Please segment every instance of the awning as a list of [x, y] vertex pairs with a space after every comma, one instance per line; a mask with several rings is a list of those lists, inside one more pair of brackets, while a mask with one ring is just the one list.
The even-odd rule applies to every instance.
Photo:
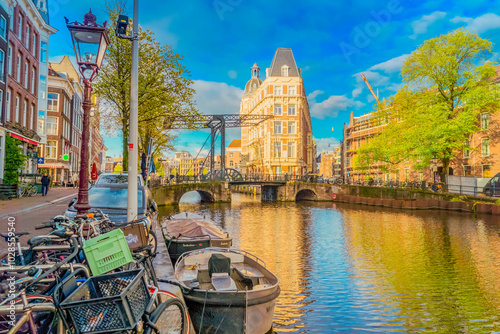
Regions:
[[38, 146], [39, 144], [39, 143], [24, 136], [11, 132], [8, 130], [11, 137], [15, 138], [20, 140], [31, 144], [34, 145]]
[[52, 169], [50, 168], [56, 169], [61, 168], [65, 169], [69, 169], [67, 165], [59, 164], [38, 164], [37, 168], [47, 168]]

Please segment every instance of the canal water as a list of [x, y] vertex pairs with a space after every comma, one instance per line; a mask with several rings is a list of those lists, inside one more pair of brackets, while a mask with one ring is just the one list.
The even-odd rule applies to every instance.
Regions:
[[258, 196], [233, 194], [231, 204], [193, 204], [200, 196], [190, 193], [184, 196], [179, 206], [159, 208], [163, 219], [174, 212], [187, 211], [203, 214], [233, 236], [234, 246], [255, 254], [266, 262], [268, 268], [278, 276], [282, 291], [275, 308], [274, 333], [392, 333], [500, 333], [500, 218], [489, 215], [482, 216], [442, 211], [409, 211], [330, 202], [261, 203]]

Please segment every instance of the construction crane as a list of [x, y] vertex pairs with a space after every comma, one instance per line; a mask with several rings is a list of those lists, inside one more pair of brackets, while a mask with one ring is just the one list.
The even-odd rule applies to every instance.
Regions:
[[375, 94], [372, 88], [367, 79], [363, 73], [361, 73], [361, 75], [365, 83], [374, 97], [377, 102], [380, 103], [378, 95], [378, 88], [377, 90], [377, 94]]

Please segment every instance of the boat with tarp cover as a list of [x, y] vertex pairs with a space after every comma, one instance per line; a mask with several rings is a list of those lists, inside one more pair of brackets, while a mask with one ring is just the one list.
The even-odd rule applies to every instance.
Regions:
[[263, 334], [271, 331], [276, 299], [280, 293], [279, 280], [266, 266], [265, 262], [250, 253], [241, 250], [220, 248], [206, 248], [185, 253], [180, 256], [175, 267], [175, 276], [179, 283], [195, 329], [198, 334], [230, 333]]
[[169, 254], [173, 264], [178, 259], [180, 255], [188, 251], [210, 247], [219, 247], [228, 248], [232, 246], [232, 239], [229, 234], [223, 231], [212, 222], [199, 215], [193, 213], [183, 212], [170, 217], [162, 225], [162, 231]]

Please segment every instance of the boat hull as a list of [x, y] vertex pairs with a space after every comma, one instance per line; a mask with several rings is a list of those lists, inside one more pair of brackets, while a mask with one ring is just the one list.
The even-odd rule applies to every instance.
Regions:
[[184, 297], [195, 329], [198, 334], [229, 333], [263, 334], [269, 332], [272, 327], [276, 298], [279, 296], [280, 291], [279, 286], [275, 286], [270, 288], [256, 291], [248, 291], [248, 298], [245, 292], [216, 292], [191, 289]]
[[230, 248], [232, 244], [232, 238], [218, 239], [209, 239], [205, 238], [185, 240], [177, 239], [172, 239], [167, 236], [165, 239], [170, 258], [174, 264], [177, 260], [183, 253], [191, 251], [205, 248], [209, 247], [213, 247]]

